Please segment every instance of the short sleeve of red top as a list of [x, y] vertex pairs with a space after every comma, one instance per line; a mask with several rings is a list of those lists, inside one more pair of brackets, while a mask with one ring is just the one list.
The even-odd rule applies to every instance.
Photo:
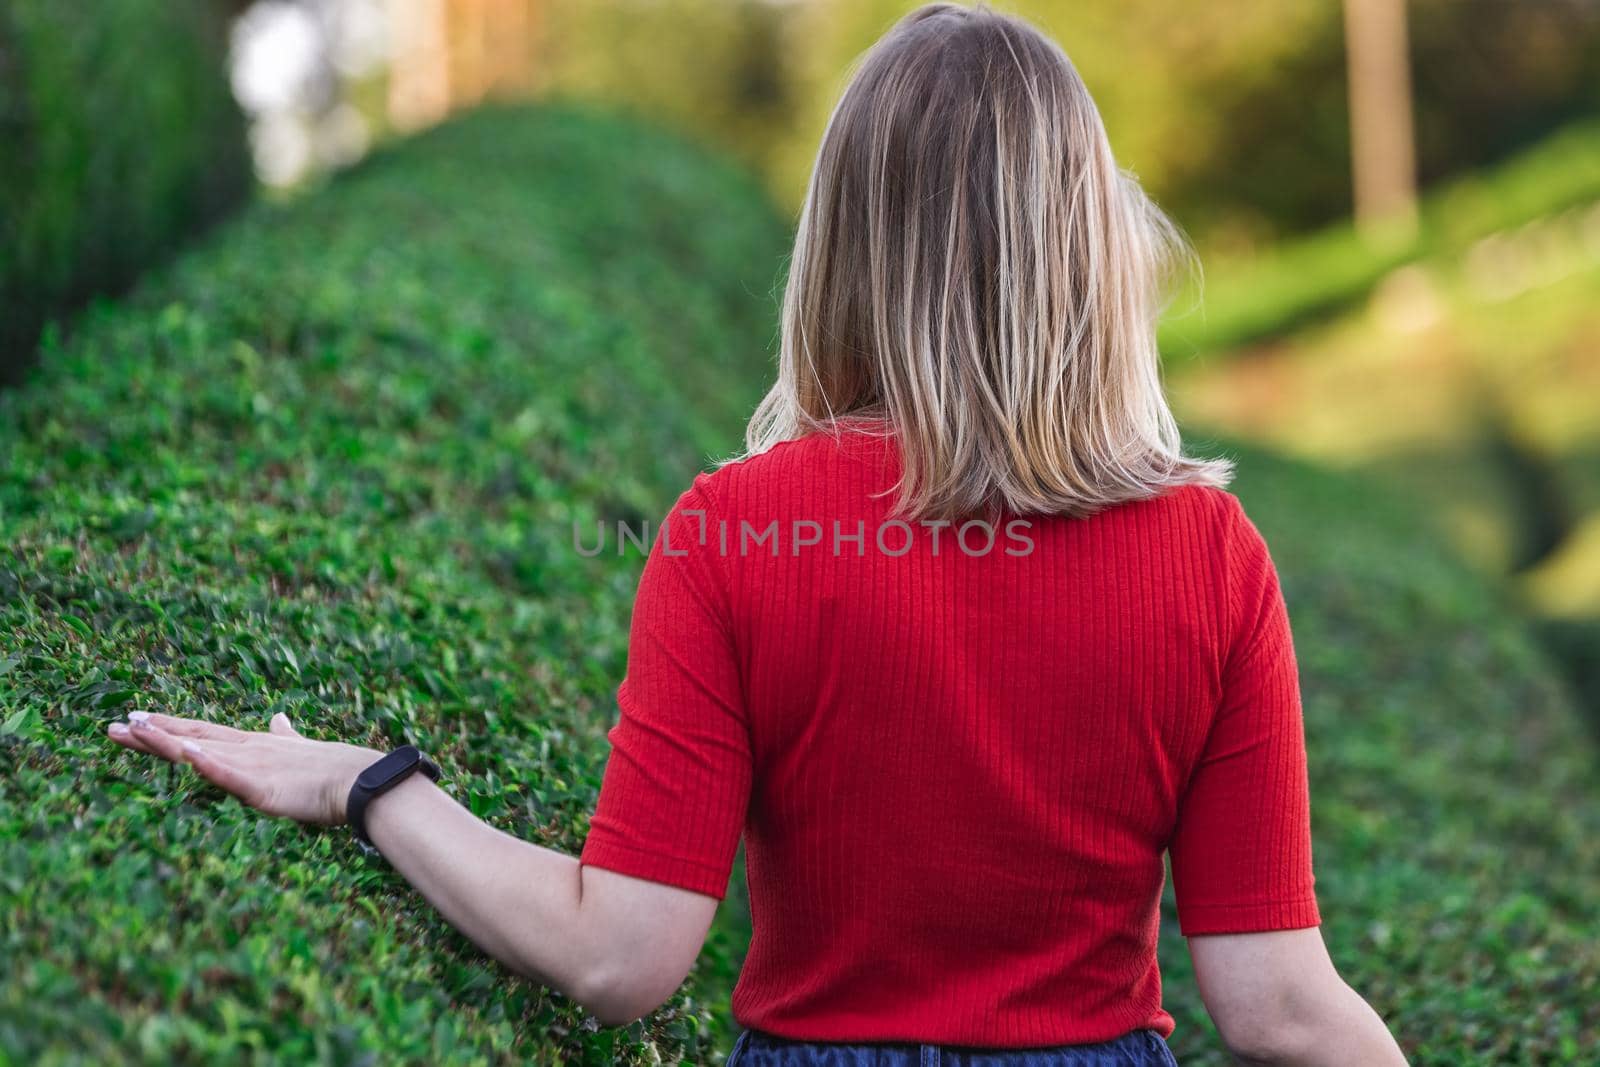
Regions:
[[1181, 930], [1186, 936], [1267, 931], [1315, 926], [1320, 920], [1313, 889], [1308, 783], [1299, 682], [1288, 616], [1276, 571], [1263, 538], [1232, 496], [1227, 495], [1219, 559], [1224, 615], [1230, 637], [1223, 659], [1221, 698], [1202, 752], [1179, 803], [1177, 825], [1169, 846]]
[[654, 540], [635, 601], [630, 632], [627, 675], [618, 690], [620, 719], [609, 735], [612, 751], [581, 859], [583, 863], [721, 898], [725, 893], [749, 801], [752, 759], [748, 726], [728, 616], [727, 591], [704, 474], [680, 498]]

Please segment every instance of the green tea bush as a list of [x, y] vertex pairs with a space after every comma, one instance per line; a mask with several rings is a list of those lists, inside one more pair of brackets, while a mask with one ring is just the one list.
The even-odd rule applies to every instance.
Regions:
[[327, 189], [286, 207], [259, 204], [118, 305], [92, 310], [64, 347], [46, 346], [34, 381], [0, 401], [0, 1058], [17, 1064], [634, 1062], [705, 1056], [709, 1003], [725, 1013], [732, 957], [714, 945], [689, 990], [644, 1026], [599, 1032], [567, 1004], [482, 958], [384, 866], [361, 858], [346, 832], [317, 832], [260, 818], [182, 773], [113, 750], [102, 736], [106, 723], [138, 707], [254, 724], [285, 708], [317, 734], [387, 745], [410, 739], [440, 758], [456, 797], [506, 830], [571, 850], [580, 846], [601, 771], [640, 558], [574, 552], [574, 522], [657, 519], [758, 396], [787, 229], [749, 178], [670, 138], [615, 121], [554, 110], [478, 114], [374, 158]]
[[[761, 383], [785, 231], [749, 180], [663, 135], [575, 111], [479, 113], [377, 157], [322, 191], [286, 207], [260, 206], [119, 305], [92, 312], [65, 347], [50, 347], [34, 384], [0, 400], [0, 992], [0, 1062], [417, 1063], [711, 1061], [731, 1034], [726, 1007], [744, 920], [734, 899], [687, 989], [644, 1025], [597, 1031], [566, 1003], [486, 962], [381, 864], [362, 859], [344, 831], [314, 831], [258, 817], [187, 775], [109, 745], [103, 725], [139, 707], [252, 724], [286, 708], [312, 733], [383, 745], [411, 739], [439, 757], [455, 795], [508, 832], [576, 849], [599, 779], [639, 559], [574, 553], [571, 523], [658, 517], [708, 454], [726, 452]], [[1304, 676], [1320, 886], [1330, 942], [1350, 978], [1387, 1013], [1419, 1064], [1581, 1063], [1600, 1037], [1600, 820], [1593, 749], [1543, 658], [1507, 606], [1443, 553], [1427, 524], [1391, 500], [1315, 470], [1247, 453], [1239, 488], [1283, 570]], [[1163, 955], [1185, 1063], [1222, 1063], [1171, 921]]]
[[[1556, 672], [1510, 604], [1448, 554], [1443, 535], [1401, 503], [1348, 480], [1296, 463], [1246, 450], [1236, 489], [1269, 543], [1283, 578], [1301, 671], [1313, 801], [1314, 859], [1326, 937], [1336, 964], [1388, 1019], [1416, 1065], [1590, 1064], [1600, 1048], [1600, 757]], [[1188, 961], [1169, 911], [1162, 957], [1170, 1008], [1179, 1021], [1173, 1047], [1184, 1065], [1226, 1064], [1196, 996]]]
[[184, 236], [239, 202], [251, 184], [243, 121], [230, 96], [225, 68], [226, 6], [204, 0], [9, 0], [0, 7], [0, 313], [0, 382], [18, 377], [43, 323], [87, 297], [120, 287]]

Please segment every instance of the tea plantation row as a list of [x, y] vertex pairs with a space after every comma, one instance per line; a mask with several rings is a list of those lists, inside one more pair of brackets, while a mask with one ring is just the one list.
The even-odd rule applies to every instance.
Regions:
[[109, 748], [104, 724], [138, 707], [258, 724], [283, 707], [318, 734], [389, 746], [410, 739], [441, 759], [454, 792], [502, 828], [570, 849], [580, 846], [603, 761], [639, 560], [574, 552], [573, 522], [657, 517], [758, 394], [786, 230], [750, 179], [663, 135], [566, 110], [487, 112], [426, 134], [298, 204], [254, 209], [117, 307], [87, 317], [21, 390], [0, 396], [0, 961], [0, 1062], [456, 1062], [649, 1059], [648, 1045], [701, 1058], [706, 1004], [725, 1005], [732, 963], [709, 956], [700, 981], [644, 1028], [596, 1033], [567, 1005], [484, 960], [384, 866], [361, 858], [347, 834], [265, 821], [179, 772]]

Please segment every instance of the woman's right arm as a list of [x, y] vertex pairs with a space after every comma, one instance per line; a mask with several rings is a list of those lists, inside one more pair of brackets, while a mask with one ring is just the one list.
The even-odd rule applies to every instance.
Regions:
[[1337, 973], [1317, 928], [1256, 933], [1189, 937], [1188, 941], [1201, 996], [1227, 1047], [1241, 1063], [1277, 1067], [1342, 1067], [1356, 1063], [1365, 1067], [1395, 1067], [1407, 1061], [1380, 1017]]

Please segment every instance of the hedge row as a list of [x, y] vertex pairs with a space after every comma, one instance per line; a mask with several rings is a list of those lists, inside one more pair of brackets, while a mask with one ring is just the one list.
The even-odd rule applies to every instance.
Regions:
[[225, 70], [227, 7], [210, 0], [8, 0], [0, 9], [0, 310], [0, 385], [19, 376], [43, 324], [89, 296], [117, 289], [184, 236], [242, 200], [251, 180], [242, 119], [232, 100]]
[[657, 518], [757, 396], [786, 231], [750, 179], [660, 134], [567, 111], [481, 113], [371, 160], [327, 190], [284, 209], [261, 204], [118, 306], [91, 312], [66, 347], [45, 351], [36, 381], [0, 402], [0, 930], [0, 1063], [310, 1063], [649, 1062], [654, 1054], [704, 1059], [709, 1004], [725, 1007], [733, 960], [711, 951], [694, 986], [646, 1026], [597, 1033], [567, 1004], [487, 963], [384, 866], [362, 859], [345, 832], [317, 832], [261, 819], [190, 778], [107, 747], [104, 724], [139, 707], [255, 724], [286, 708], [316, 733], [382, 745], [409, 739], [439, 756], [456, 795], [504, 829], [572, 850], [580, 845], [602, 767], [639, 557], [585, 559], [572, 549], [574, 521]]

